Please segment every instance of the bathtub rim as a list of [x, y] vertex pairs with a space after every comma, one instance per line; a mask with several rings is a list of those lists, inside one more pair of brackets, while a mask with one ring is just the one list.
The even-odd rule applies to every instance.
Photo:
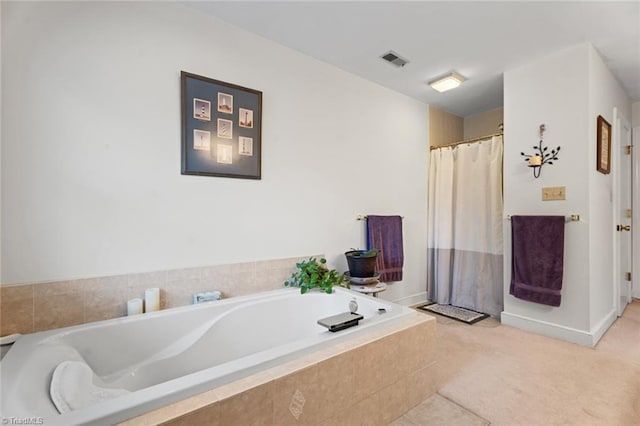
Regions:
[[[135, 406], [143, 407], [143, 414], [133, 414], [133, 418], [189, 398], [226, 386], [253, 376], [259, 376], [263, 372], [316, 352], [323, 352], [327, 347], [342, 345], [350, 340], [398, 321], [405, 317], [420, 315], [410, 308], [381, 299], [375, 299], [375, 302], [391, 308], [395, 315], [364, 328], [355, 327], [342, 333], [332, 334], [322, 334], [330, 337], [311, 346], [287, 354], [284, 360], [280, 358], [250, 365], [242, 371], [241, 376], [213, 387], [204, 380], [187, 388], [181, 387], [175, 391], [163, 392], [161, 397], [149, 399], [149, 394], [154, 392], [166, 382], [128, 394], [129, 399], [138, 401]], [[178, 315], [182, 312], [201, 309], [209, 309], [213, 306], [220, 306], [223, 302], [232, 305], [240, 305], [248, 302], [261, 301], [274, 297], [281, 297], [295, 294], [300, 290], [293, 288], [281, 288], [273, 290], [226, 299], [214, 302], [173, 308], [147, 314], [128, 317], [123, 317], [24, 335], [22, 339], [28, 347], [33, 347], [33, 343], [53, 339], [60, 339], [79, 330], [83, 331], [148, 319], [159, 316], [167, 316]], [[131, 417], [130, 409], [119, 409], [115, 415], [109, 406], [113, 403], [117, 408], [119, 403], [115, 400], [102, 402], [100, 408], [103, 413], [98, 415], [82, 410], [46, 418], [47, 424], [65, 424], [72, 423], [101, 424], [107, 419], [115, 421], [125, 421]], [[360, 299], [370, 300], [369, 296], [343, 288], [336, 288], [337, 292], [344, 292]], [[189, 376], [197, 375], [215, 368], [211, 368], [180, 377], [171, 381], [181, 381], [188, 380]], [[252, 354], [241, 359], [246, 362], [248, 358], [257, 356], [257, 354]], [[296, 347], [301, 342], [295, 341]], [[281, 350], [280, 346], [273, 350]], [[183, 395], [188, 390], [189, 395]], [[6, 366], [5, 358], [2, 362]]]
[[165, 424], [198, 411], [212, 405], [256, 388], [279, 380], [327, 360], [357, 349], [368, 344], [373, 343], [399, 332], [428, 323], [432, 323], [435, 331], [438, 322], [434, 316], [420, 313], [409, 307], [415, 315], [410, 315], [385, 324], [380, 327], [368, 330], [350, 339], [332, 344], [320, 350], [303, 355], [297, 358], [245, 377], [238, 380], [146, 412], [116, 424], [116, 426], [129, 426]]

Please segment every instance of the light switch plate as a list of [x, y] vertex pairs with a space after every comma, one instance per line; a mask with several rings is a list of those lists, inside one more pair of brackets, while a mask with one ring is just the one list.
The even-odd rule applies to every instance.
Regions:
[[542, 201], [564, 200], [566, 199], [565, 192], [565, 186], [560, 186], [558, 187], [546, 187], [542, 188]]

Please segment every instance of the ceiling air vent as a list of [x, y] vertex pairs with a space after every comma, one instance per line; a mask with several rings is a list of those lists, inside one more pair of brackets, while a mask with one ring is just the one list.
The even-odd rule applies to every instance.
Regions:
[[388, 51], [388, 52], [382, 55], [381, 54], [381, 58], [397, 67], [404, 67], [408, 62], [409, 61], [401, 57], [396, 53], [392, 51]]

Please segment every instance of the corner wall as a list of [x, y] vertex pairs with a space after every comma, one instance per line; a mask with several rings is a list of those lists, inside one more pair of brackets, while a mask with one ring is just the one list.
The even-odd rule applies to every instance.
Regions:
[[[2, 282], [6, 284], [72, 279], [299, 256], [308, 253], [325, 253], [332, 266], [345, 271], [344, 250], [364, 245], [364, 223], [355, 219], [357, 214], [399, 214], [404, 216], [405, 279], [381, 295], [391, 300], [426, 294], [426, 190], [428, 141], [426, 105], [176, 3], [110, 3], [104, 2], [2, 3]], [[262, 181], [180, 175], [180, 74], [183, 70], [263, 91]]]
[[[555, 308], [523, 301], [508, 294], [511, 275], [511, 237], [510, 224], [505, 220], [505, 265], [505, 285], [503, 323], [589, 346], [594, 345], [613, 320], [613, 288], [611, 282], [613, 267], [613, 228], [611, 196], [612, 192], [612, 179], [595, 171], [595, 135], [597, 114], [611, 117], [614, 105], [628, 117], [630, 113], [630, 104], [619, 85], [591, 45], [583, 44], [556, 53], [530, 64], [505, 73], [505, 136], [504, 175], [505, 214], [581, 215], [580, 222], [568, 222], [565, 229], [564, 272], [561, 307]], [[531, 170], [525, 164], [519, 152], [532, 153], [532, 146], [538, 142], [538, 128], [543, 122], [546, 127], [543, 144], [551, 149], [561, 145], [559, 160], [543, 168], [539, 179], [534, 179]], [[541, 188], [549, 186], [566, 186], [566, 201], [541, 201]]]
[[465, 117], [463, 121], [464, 130], [463, 139], [468, 139], [480, 137], [500, 132], [499, 125], [504, 122], [504, 107], [499, 107]]
[[[567, 224], [565, 230], [565, 264], [561, 306], [556, 308], [524, 301], [509, 295], [509, 287], [511, 276], [511, 236], [510, 221], [505, 221], [504, 259], [505, 283], [503, 323], [520, 327], [561, 338], [582, 337], [589, 332], [589, 274], [583, 263], [589, 255], [588, 187], [585, 183], [589, 156], [587, 151], [588, 77], [588, 49], [586, 44], [561, 52], [520, 68], [506, 72], [504, 76], [505, 122], [505, 139], [509, 141], [504, 147], [504, 202], [506, 215], [552, 215], [580, 214], [583, 221]], [[535, 179], [530, 168], [526, 166], [519, 152], [532, 153], [532, 147], [539, 142], [539, 124], [545, 124], [544, 145], [553, 148], [561, 146], [559, 160], [541, 170], [540, 178]], [[541, 202], [541, 188], [546, 186], [566, 186], [566, 200]]]
[[[614, 118], [614, 108], [618, 108], [618, 114], [628, 120], [631, 116], [631, 105], [627, 96], [594, 47], [588, 44], [589, 62], [589, 113], [588, 117], [589, 155], [589, 223], [590, 253], [589, 257], [590, 293], [590, 326], [592, 330], [601, 330], [606, 322], [610, 324], [617, 318], [613, 287], [617, 284], [614, 273], [614, 254], [617, 250], [614, 246], [614, 204], [613, 199], [615, 176], [619, 170], [616, 166], [616, 142], [615, 137], [618, 132]], [[596, 171], [597, 157], [597, 115], [601, 115], [613, 126], [611, 174], [606, 175]]]
[[429, 110], [429, 140], [431, 146], [440, 146], [459, 141], [463, 139], [463, 118], [458, 116], [436, 108], [430, 105]]

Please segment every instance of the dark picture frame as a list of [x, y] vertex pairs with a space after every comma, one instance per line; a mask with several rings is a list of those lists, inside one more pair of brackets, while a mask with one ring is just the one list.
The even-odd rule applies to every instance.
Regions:
[[[252, 89], [190, 73], [181, 70], [181, 108], [182, 122], [181, 135], [181, 174], [249, 179], [261, 179], [261, 140], [262, 92]], [[247, 117], [251, 117], [250, 125], [247, 124]], [[239, 117], [242, 109], [243, 116]]]
[[611, 169], [611, 138], [612, 126], [600, 114], [597, 119], [597, 171], [605, 174], [609, 174]]

